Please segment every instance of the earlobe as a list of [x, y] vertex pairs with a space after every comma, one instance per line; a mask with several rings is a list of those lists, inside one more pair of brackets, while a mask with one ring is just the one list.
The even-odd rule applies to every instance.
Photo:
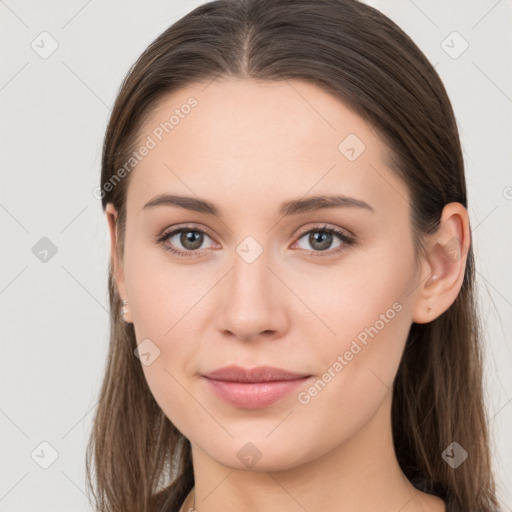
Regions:
[[463, 205], [459, 203], [449, 203], [444, 207], [439, 227], [436, 233], [428, 237], [426, 250], [427, 254], [423, 262], [423, 275], [417, 290], [414, 308], [413, 321], [417, 323], [428, 323], [444, 313], [454, 302], [459, 292], [463, 282], [470, 240], [469, 222], [467, 212]]

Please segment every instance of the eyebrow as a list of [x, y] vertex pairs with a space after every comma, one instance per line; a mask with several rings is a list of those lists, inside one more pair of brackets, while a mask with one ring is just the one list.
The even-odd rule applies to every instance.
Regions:
[[[366, 209], [372, 212], [376, 212], [370, 205], [363, 201], [352, 197], [341, 195], [318, 195], [305, 198], [295, 199], [283, 202], [280, 207], [279, 211], [279, 215], [284, 217], [322, 209], [348, 207]], [[221, 210], [211, 202], [206, 200], [187, 196], [182, 196], [170, 194], [163, 194], [156, 196], [143, 206], [143, 211], [158, 206], [177, 206], [188, 210], [220, 217], [222, 216]]]

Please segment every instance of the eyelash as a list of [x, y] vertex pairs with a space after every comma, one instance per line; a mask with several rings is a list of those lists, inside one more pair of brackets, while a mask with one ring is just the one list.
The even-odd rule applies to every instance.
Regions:
[[[323, 251], [308, 251], [308, 254], [312, 254], [319, 257], [330, 256], [340, 253], [346, 250], [348, 247], [357, 245], [356, 240], [340, 230], [325, 225], [312, 228], [300, 234], [296, 240], [299, 240], [309, 233], [314, 232], [322, 232], [337, 235], [344, 244], [333, 250]], [[207, 232], [194, 226], [185, 226], [163, 234], [156, 239], [156, 243], [163, 245], [165, 250], [179, 257], [191, 257], [200, 254], [202, 250], [188, 251], [183, 251], [175, 249], [171, 246], [165, 245], [166, 240], [179, 233], [187, 231], [204, 234], [211, 238], [212, 238]]]

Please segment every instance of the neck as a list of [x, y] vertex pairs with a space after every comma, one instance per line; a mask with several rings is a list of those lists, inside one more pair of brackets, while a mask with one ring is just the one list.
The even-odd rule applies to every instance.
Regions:
[[187, 512], [193, 507], [195, 491], [195, 511], [200, 512], [249, 510], [256, 512], [275, 510], [282, 512], [295, 512], [299, 510], [321, 510], [325, 512], [383, 511], [420, 512], [445, 512], [443, 500], [417, 490], [407, 479], [399, 465], [394, 451], [390, 419], [391, 399], [389, 393], [387, 398], [374, 416], [356, 432], [342, 443], [330, 449], [321, 456], [290, 468], [262, 471], [233, 469], [220, 464], [192, 442], [192, 452], [195, 486], [185, 501], [180, 512]]

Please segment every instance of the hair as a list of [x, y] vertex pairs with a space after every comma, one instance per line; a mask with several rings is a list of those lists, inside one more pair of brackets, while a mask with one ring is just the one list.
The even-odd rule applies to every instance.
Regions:
[[[194, 83], [210, 81], [220, 77], [267, 81], [304, 80], [335, 96], [370, 125], [389, 149], [392, 169], [407, 186], [410, 198], [411, 229], [416, 258], [425, 253], [423, 238], [437, 230], [444, 205], [455, 201], [468, 208], [462, 151], [456, 121], [448, 95], [436, 71], [418, 47], [395, 23], [376, 9], [354, 0], [218, 0], [200, 5], [160, 34], [134, 63], [121, 85], [105, 134], [102, 157], [101, 182], [102, 208], [111, 202], [118, 212], [117, 233], [121, 261], [126, 220], [126, 195], [130, 174], [111, 187], [116, 173], [134, 152], [143, 124], [164, 96]], [[417, 488], [443, 498], [451, 510], [490, 512], [497, 509], [483, 388], [482, 329], [477, 311], [473, 246], [467, 248], [466, 268], [460, 292], [448, 310], [427, 324], [412, 323], [393, 386], [391, 420], [396, 457], [404, 474]], [[86, 465], [88, 491], [93, 494], [97, 509], [103, 512], [149, 512], [177, 510], [194, 484], [190, 442], [173, 425], [155, 401], [134, 351], [137, 345], [133, 325], [119, 318], [121, 303], [109, 261], [110, 343], [103, 382], [87, 450]], [[444, 461], [441, 452], [455, 441], [470, 454], [456, 470]]]

